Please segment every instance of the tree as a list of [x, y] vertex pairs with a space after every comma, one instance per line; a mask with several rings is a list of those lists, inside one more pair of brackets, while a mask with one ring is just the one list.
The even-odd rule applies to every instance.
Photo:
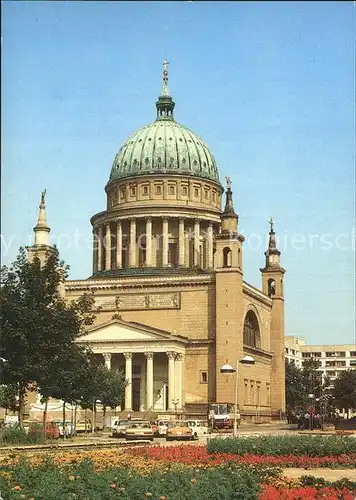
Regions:
[[87, 409], [96, 409], [95, 401], [100, 400], [103, 407], [103, 419], [105, 424], [106, 407], [113, 409], [122, 404], [125, 388], [127, 382], [123, 373], [111, 371], [104, 365], [97, 362], [97, 360], [93, 359], [91, 372], [87, 382], [82, 388], [81, 403], [82, 408]]
[[13, 412], [19, 411], [18, 410], [18, 398], [17, 400], [18, 389], [16, 385], [4, 385], [0, 387], [0, 408], [4, 408], [5, 410], [9, 410]]
[[26, 392], [30, 384], [35, 383], [41, 387], [52, 372], [54, 359], [62, 352], [68, 353], [76, 340], [85, 332], [85, 328], [93, 323], [95, 316], [93, 308], [94, 298], [86, 294], [68, 304], [59, 294], [60, 283], [67, 277], [68, 267], [59, 260], [58, 250], [54, 247], [49, 249], [43, 264], [36, 255], [32, 261], [28, 260], [25, 250], [21, 248], [16, 260], [9, 269], [5, 266], [1, 268], [0, 311], [1, 332], [0, 337], [0, 383], [8, 385], [16, 385], [18, 389], [19, 405], [19, 425], [23, 426], [23, 415]]
[[99, 365], [97, 369], [96, 378], [98, 399], [100, 400], [103, 406], [103, 412], [104, 426], [105, 424], [106, 407], [113, 409], [122, 404], [122, 400], [124, 395], [125, 387], [127, 383], [124, 373], [120, 372], [109, 371], [106, 366]]
[[289, 411], [293, 411], [292, 410], [300, 412], [304, 409], [306, 402], [306, 393], [304, 385], [304, 378], [302, 370], [293, 363], [289, 363], [286, 359], [285, 375], [286, 373], [286, 406]]
[[356, 372], [355, 368], [350, 370], [344, 371], [341, 372], [334, 382], [334, 387], [332, 391], [332, 394], [335, 399], [335, 403], [339, 408], [343, 408], [347, 411], [350, 409], [356, 408]]
[[303, 375], [303, 386], [306, 393], [307, 398], [309, 393], [313, 395], [313, 402], [316, 399], [321, 397], [323, 390], [322, 376], [322, 372], [317, 370], [320, 368], [321, 364], [319, 360], [314, 358], [311, 358], [304, 360], [302, 371]]

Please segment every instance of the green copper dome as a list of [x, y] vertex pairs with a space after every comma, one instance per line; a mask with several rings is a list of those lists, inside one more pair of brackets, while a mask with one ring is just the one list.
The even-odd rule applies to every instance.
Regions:
[[219, 176], [215, 160], [208, 147], [201, 138], [184, 126], [176, 122], [173, 117], [173, 111], [175, 104], [169, 94], [167, 83], [168, 79], [167, 61], [164, 65], [162, 93], [156, 104], [157, 110], [157, 117], [154, 122], [139, 129], [131, 135], [120, 149], [113, 162], [110, 177], [110, 181], [136, 176], [156, 174], [163, 174], [172, 175], [176, 174], [192, 176], [209, 179], [219, 182]]

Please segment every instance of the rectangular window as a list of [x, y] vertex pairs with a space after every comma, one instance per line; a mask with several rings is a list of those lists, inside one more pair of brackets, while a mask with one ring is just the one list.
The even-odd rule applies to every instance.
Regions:
[[142, 194], [144, 195], [148, 195], [148, 186], [143, 186], [142, 189]]
[[302, 357], [305, 358], [310, 358], [311, 357], [310, 353], [302, 353]]
[[200, 189], [196, 188], [194, 190], [195, 197], [198, 197], [199, 195], [199, 190]]
[[334, 367], [336, 366], [335, 361], [326, 361], [326, 367]]
[[350, 356], [352, 357], [356, 357], [356, 351], [350, 351]]
[[120, 196], [123, 201], [125, 198], [125, 189], [121, 189], [120, 192]]
[[206, 371], [200, 371], [200, 382], [201, 384], [205, 384], [208, 383], [208, 372]]
[[184, 196], [188, 196], [188, 188], [187, 186], [183, 186], [182, 189], [182, 195]]
[[350, 366], [355, 367], [356, 367], [356, 360], [351, 360], [350, 362]]
[[213, 191], [212, 194], [212, 201], [215, 202], [216, 200], [216, 192]]
[[172, 184], [170, 187], [169, 185], [169, 193], [170, 195], [174, 195], [175, 193], [175, 188]]
[[136, 196], [136, 187], [131, 187], [130, 190], [130, 195], [132, 196]]
[[326, 352], [326, 357], [335, 357], [336, 353], [334, 352]]
[[156, 185], [155, 194], [157, 195], [161, 195], [162, 193], [162, 186], [160, 185]]
[[205, 199], [208, 199], [209, 197], [209, 190], [207, 189], [205, 189]]

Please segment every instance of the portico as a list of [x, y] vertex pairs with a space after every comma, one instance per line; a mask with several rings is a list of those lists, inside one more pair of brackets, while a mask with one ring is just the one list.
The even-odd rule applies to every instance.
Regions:
[[152, 328], [115, 319], [111, 321], [91, 328], [86, 336], [81, 339], [82, 342], [90, 342], [94, 352], [110, 370], [124, 372], [127, 383], [122, 409], [126, 411], [145, 411], [150, 409], [162, 412], [174, 410], [173, 400], [178, 401], [177, 410], [181, 409], [184, 404], [183, 391], [184, 384], [182, 367], [187, 339], [183, 337]]

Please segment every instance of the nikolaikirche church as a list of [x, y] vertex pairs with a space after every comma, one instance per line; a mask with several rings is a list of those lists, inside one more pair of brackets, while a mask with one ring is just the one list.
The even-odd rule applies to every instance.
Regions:
[[[284, 367], [284, 301], [283, 280], [285, 271], [281, 266], [272, 221], [264, 266], [261, 270], [262, 289], [257, 289], [244, 281], [243, 254], [244, 236], [239, 232], [238, 217], [234, 207], [230, 179], [226, 178], [226, 189], [222, 186], [216, 161], [209, 148], [199, 136], [174, 119], [175, 104], [169, 92], [167, 62], [163, 66], [163, 84], [161, 94], [156, 102], [157, 116], [153, 122], [140, 128], [127, 138], [114, 159], [109, 178], [105, 188], [107, 199], [106, 209], [90, 218], [93, 229], [93, 273], [88, 279], [66, 281], [63, 292], [69, 301], [85, 292], [94, 291], [96, 303], [101, 308], [95, 322], [83, 339], [111, 370], [123, 370], [128, 381], [121, 410], [127, 412], [153, 410], [160, 414], [172, 414], [175, 410], [189, 414], [205, 408], [209, 402], [234, 402], [234, 380], [219, 371], [227, 363], [233, 366], [246, 355], [252, 356], [255, 362], [251, 367], [240, 366], [238, 374], [238, 402], [242, 416], [248, 418], [258, 412], [268, 418], [285, 410]], [[28, 250], [33, 252], [50, 244], [43, 195], [35, 232], [35, 245]]]

